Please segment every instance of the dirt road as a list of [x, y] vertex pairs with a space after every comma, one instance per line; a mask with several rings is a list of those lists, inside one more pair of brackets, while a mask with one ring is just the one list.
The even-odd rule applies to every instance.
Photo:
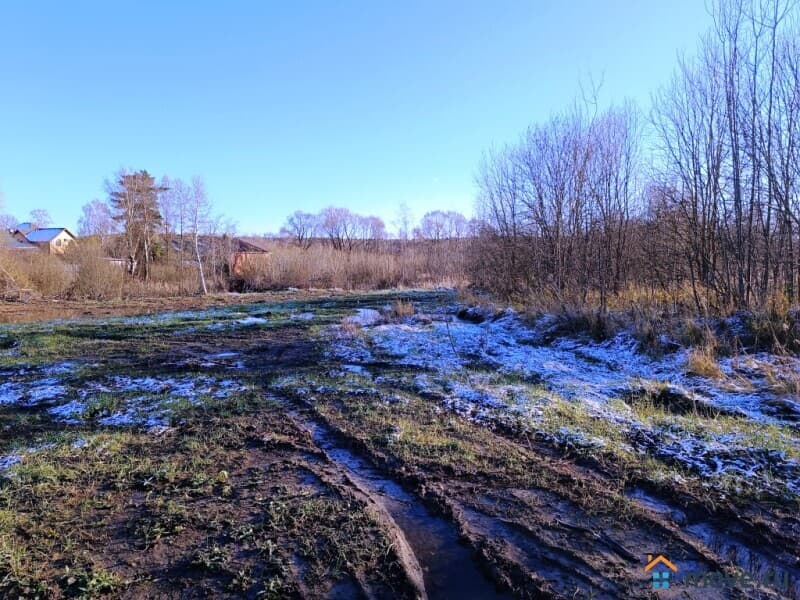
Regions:
[[[764, 419], [717, 410], [683, 415], [623, 393], [614, 373], [641, 384], [631, 364], [606, 367], [600, 348], [539, 341], [517, 316], [496, 314], [484, 323], [461, 319], [450, 293], [420, 293], [266, 299], [244, 305], [180, 306], [177, 313], [8, 325], [0, 334], [0, 594], [44, 597], [509, 598], [798, 597], [800, 527], [791, 447], [797, 445], [797, 425], [765, 413]], [[710, 447], [703, 456], [724, 466], [713, 475], [671, 448], [663, 430], [685, 445], [703, 439]], [[665, 555], [678, 572], [657, 564], [656, 572], [670, 572], [671, 588], [655, 590], [646, 556]], [[746, 442], [731, 438], [725, 455], [713, 445], [724, 427], [746, 432]], [[768, 479], [759, 461], [787, 445], [782, 458], [770, 459]], [[592, 374], [591, 380], [557, 367], [559, 362]], [[736, 475], [739, 464], [751, 469], [750, 483]], [[689, 585], [689, 574], [703, 575], [702, 585]], [[731, 449], [748, 448], [748, 463]]]

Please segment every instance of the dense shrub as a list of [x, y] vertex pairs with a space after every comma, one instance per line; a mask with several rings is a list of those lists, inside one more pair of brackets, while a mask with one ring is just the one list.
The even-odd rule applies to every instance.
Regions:
[[74, 269], [60, 258], [37, 250], [20, 252], [7, 251], [0, 255], [0, 290], [5, 294], [21, 289], [31, 289], [44, 295], [56, 297], [64, 294], [68, 289], [74, 277]]
[[236, 290], [250, 291], [284, 289], [288, 287], [309, 288], [378, 289], [402, 286], [420, 286], [441, 284], [456, 285], [464, 282], [463, 272], [459, 270], [460, 261], [445, 262], [438, 268], [431, 264], [431, 253], [415, 248], [409, 248], [404, 252], [356, 250], [346, 251], [319, 244], [308, 248], [294, 247], [277, 247], [270, 253], [268, 261], [246, 265], [233, 283]]
[[78, 246], [73, 246], [67, 259], [71, 260], [77, 271], [69, 291], [70, 296], [76, 298], [85, 298], [101, 300], [120, 297], [125, 276], [124, 267], [117, 264], [104, 257], [102, 249], [98, 243], [88, 241]]

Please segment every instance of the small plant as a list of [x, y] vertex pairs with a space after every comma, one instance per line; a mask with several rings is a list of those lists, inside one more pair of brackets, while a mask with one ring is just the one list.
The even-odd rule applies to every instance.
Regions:
[[117, 396], [107, 393], [103, 393], [92, 399], [87, 402], [82, 412], [82, 416], [88, 420], [94, 420], [111, 415], [116, 410], [119, 405], [119, 400]]
[[159, 540], [176, 535], [185, 529], [189, 521], [189, 515], [185, 506], [171, 500], [165, 501], [158, 499], [148, 511], [149, 514], [141, 518], [134, 528], [135, 534], [142, 539], [148, 548]]
[[401, 299], [397, 299], [392, 306], [392, 315], [396, 318], [401, 319], [413, 316], [415, 312], [415, 308], [413, 302], [409, 301], [405, 301]]
[[706, 346], [692, 348], [689, 353], [686, 360], [685, 367], [688, 373], [704, 377], [719, 379], [725, 377], [714, 354], [713, 348]]
[[361, 326], [354, 321], [349, 319], [345, 319], [341, 325], [341, 331], [346, 334], [350, 336], [355, 336], [360, 334], [361, 330]]
[[73, 595], [90, 598], [94, 598], [102, 595], [114, 593], [122, 587], [123, 583], [120, 577], [103, 569], [85, 571], [81, 570], [71, 571], [67, 566], [62, 582], [62, 586], [68, 595]]
[[256, 580], [252, 576], [249, 568], [242, 568], [237, 571], [229, 585], [228, 589], [233, 592], [245, 592], [256, 584]]
[[209, 549], [199, 550], [192, 561], [193, 566], [207, 572], [216, 573], [224, 571], [230, 559], [228, 552], [216, 545]]

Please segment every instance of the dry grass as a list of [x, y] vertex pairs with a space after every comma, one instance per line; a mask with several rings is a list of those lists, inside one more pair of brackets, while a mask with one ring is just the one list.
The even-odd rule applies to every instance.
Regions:
[[779, 366], [764, 362], [760, 362], [759, 366], [764, 374], [771, 389], [776, 394], [782, 396], [786, 395], [791, 396], [795, 396], [800, 395], [800, 375], [790, 368], [780, 368]]
[[0, 295], [6, 295], [20, 289], [30, 289], [45, 297], [105, 300], [135, 297], [172, 297], [197, 294], [201, 287], [197, 269], [194, 265], [187, 265], [182, 269], [176, 264], [154, 263], [151, 268], [151, 275], [148, 281], [130, 277], [123, 268], [106, 259], [103, 249], [96, 243], [86, 239], [86, 243], [74, 246], [66, 256], [53, 256], [38, 250], [19, 252], [0, 252]]
[[699, 346], [691, 349], [687, 357], [685, 368], [688, 373], [705, 377], [717, 379], [722, 379], [724, 376], [716, 359], [713, 347], [709, 346]]
[[79, 247], [75, 246], [70, 249], [70, 258], [78, 271], [69, 291], [70, 297], [100, 300], [112, 299], [121, 297], [125, 274], [123, 268], [105, 259], [102, 249], [99, 244], [88, 241]]
[[276, 247], [270, 255], [269, 264], [248, 266], [236, 286], [247, 291], [282, 289], [289, 287], [306, 288], [377, 289], [408, 286], [463, 283], [463, 275], [448, 267], [439, 271], [429, 268], [425, 253], [412, 250], [401, 253], [382, 251], [368, 251], [361, 249], [350, 251], [338, 251], [326, 246], [319, 245], [306, 249], [291, 247]]
[[355, 336], [360, 334], [362, 330], [360, 325], [352, 319], [346, 319], [341, 322], [340, 328], [343, 333], [349, 336]]
[[150, 278], [146, 281], [126, 276], [122, 290], [122, 295], [127, 298], [136, 297], [172, 297], [186, 295], [194, 295], [200, 293], [201, 287], [198, 270], [194, 264], [189, 263], [184, 265], [183, 269], [177, 264], [154, 263], [151, 267]]
[[397, 318], [404, 318], [413, 316], [415, 312], [415, 308], [413, 302], [409, 301], [405, 301], [400, 298], [393, 303], [392, 308], [392, 315]]
[[0, 256], [0, 292], [6, 293], [22, 288], [29, 288], [48, 296], [60, 296], [64, 294], [71, 284], [74, 276], [73, 271], [62, 259], [37, 250], [19, 252], [3, 252]]

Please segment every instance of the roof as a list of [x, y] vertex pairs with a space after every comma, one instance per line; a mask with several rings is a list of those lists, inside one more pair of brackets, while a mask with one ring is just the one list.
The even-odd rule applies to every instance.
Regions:
[[12, 234], [5, 230], [0, 230], [0, 248], [7, 249], [15, 249], [23, 250], [36, 248], [32, 243], [15, 238]]
[[65, 228], [38, 228], [26, 234], [26, 237], [30, 242], [39, 243], [49, 242], [59, 235], [60, 233], [65, 231], [75, 240], [75, 236]]
[[36, 225], [30, 222], [23, 222], [18, 224], [16, 228], [17, 230], [22, 232], [23, 233], [27, 233], [35, 229], [36, 229]]
[[654, 560], [651, 555], [648, 555], [648, 563], [645, 567], [646, 572], [650, 570], [660, 563], [674, 572], [677, 572], [677, 567], [670, 561], [663, 556], [659, 554]]
[[266, 238], [247, 236], [249, 237], [239, 237], [235, 239], [236, 245], [234, 252], [253, 252], [262, 253], [269, 252], [268, 243]]

